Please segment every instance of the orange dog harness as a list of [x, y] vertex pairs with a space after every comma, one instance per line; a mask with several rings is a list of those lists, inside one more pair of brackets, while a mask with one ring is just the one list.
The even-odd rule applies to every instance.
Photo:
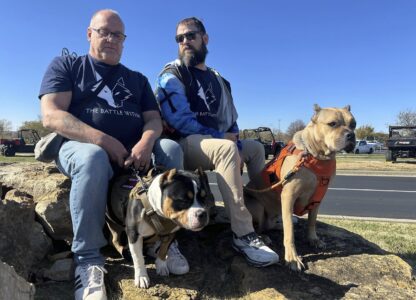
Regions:
[[[309, 169], [316, 175], [318, 182], [314, 193], [309, 200], [308, 204], [305, 207], [295, 202], [294, 210], [294, 214], [301, 216], [311, 210], [321, 202], [328, 189], [331, 177], [335, 173], [336, 167], [336, 160], [318, 160], [308, 153], [306, 157], [302, 157], [303, 161], [299, 165]], [[295, 148], [297, 147], [290, 141], [287, 146], [282, 149], [278, 157], [276, 157], [266, 165], [262, 172], [262, 176], [267, 186], [271, 186], [277, 183], [281, 178], [281, 167], [286, 157], [292, 155], [300, 155], [303, 151]], [[278, 185], [274, 190], [278, 194], [280, 194], [282, 190], [282, 185]]]

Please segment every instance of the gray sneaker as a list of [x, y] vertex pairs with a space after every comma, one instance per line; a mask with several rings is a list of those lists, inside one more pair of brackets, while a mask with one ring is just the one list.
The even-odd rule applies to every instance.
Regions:
[[98, 265], [78, 265], [75, 270], [75, 300], [107, 300], [106, 291], [104, 283], [104, 273], [107, 273], [106, 269], [102, 266]]
[[233, 240], [232, 245], [234, 249], [244, 255], [248, 263], [256, 267], [263, 267], [278, 263], [279, 257], [274, 251], [264, 244], [264, 243], [256, 233], [253, 232], [246, 235], [238, 237], [233, 233]]
[[[181, 275], [185, 274], [189, 272], [189, 265], [187, 260], [182, 254], [179, 250], [177, 240], [174, 240], [171, 244], [168, 250], [166, 261], [170, 274]], [[154, 244], [147, 248], [146, 254], [156, 259], [160, 246], [160, 241], [154, 242]]]

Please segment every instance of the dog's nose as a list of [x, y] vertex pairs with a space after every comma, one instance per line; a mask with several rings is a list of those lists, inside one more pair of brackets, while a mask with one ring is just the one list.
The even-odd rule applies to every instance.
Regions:
[[196, 216], [199, 222], [202, 223], [206, 222], [208, 215], [206, 211], [197, 211], [196, 214]]
[[353, 132], [351, 132], [347, 134], [346, 137], [348, 141], [354, 141], [355, 139], [355, 133]]

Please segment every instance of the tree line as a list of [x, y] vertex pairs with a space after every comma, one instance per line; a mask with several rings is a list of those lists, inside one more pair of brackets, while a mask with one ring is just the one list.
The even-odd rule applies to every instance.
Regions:
[[[388, 133], [382, 132], [376, 132], [373, 126], [369, 124], [365, 124], [356, 128], [355, 132], [356, 138], [361, 140], [363, 139], [371, 141], [385, 142], [388, 137]], [[305, 128], [306, 124], [302, 120], [298, 119], [290, 123], [286, 131], [284, 132], [280, 130], [275, 128], [271, 128], [271, 129], [276, 140], [285, 142], [286, 143], [291, 140], [293, 136], [296, 132], [301, 130]], [[398, 113], [395, 124], [391, 124], [389, 125], [410, 126], [416, 126], [416, 110], [407, 109]]]
[[[389, 134], [382, 132], [375, 132], [374, 127], [369, 124], [365, 124], [358, 127], [355, 132], [357, 140], [358, 139], [376, 140], [383, 143], [387, 138]], [[306, 124], [302, 120], [298, 119], [290, 123], [286, 131], [284, 132], [275, 128], [271, 129], [276, 140], [283, 141], [286, 143], [293, 137], [294, 133], [306, 127]], [[399, 112], [396, 118], [396, 123], [390, 125], [412, 126], [416, 126], [416, 110], [407, 109], [407, 110]], [[36, 120], [23, 122], [19, 129], [33, 129], [37, 131], [40, 136], [44, 136], [50, 132], [49, 130], [44, 128], [40, 117]], [[6, 138], [12, 136], [12, 121], [5, 119], [0, 119], [0, 138]]]

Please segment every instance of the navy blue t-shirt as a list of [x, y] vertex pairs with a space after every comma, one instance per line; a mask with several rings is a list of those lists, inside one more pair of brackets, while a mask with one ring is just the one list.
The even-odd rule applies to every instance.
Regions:
[[129, 150], [140, 140], [144, 124], [142, 112], [149, 111], [158, 111], [158, 107], [147, 78], [138, 72], [132, 71], [120, 64], [116, 70], [116, 74], [110, 75], [111, 80], [107, 79], [108, 84], [92, 99], [88, 96], [98, 87], [100, 80], [114, 67], [95, 60], [87, 54], [76, 58], [70, 56], [56, 57], [49, 66], [44, 76], [40, 89], [39, 98], [46, 94], [59, 92], [72, 91], [72, 97], [69, 112], [85, 123], [117, 139]]
[[205, 126], [212, 128], [217, 129], [217, 114], [219, 106], [221, 99], [221, 86], [217, 79], [215, 74], [208, 69], [203, 71], [197, 68], [188, 68], [196, 80], [197, 90], [197, 96], [193, 98], [195, 100], [190, 102], [190, 106], [191, 110], [195, 113], [198, 121]]

